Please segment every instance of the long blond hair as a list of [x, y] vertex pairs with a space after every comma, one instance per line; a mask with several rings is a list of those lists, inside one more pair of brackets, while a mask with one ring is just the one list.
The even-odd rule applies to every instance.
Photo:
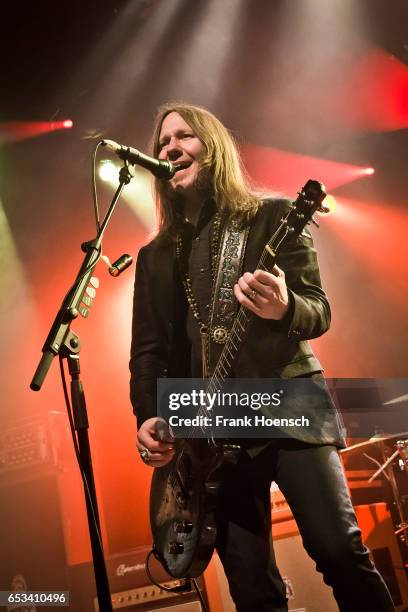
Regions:
[[[201, 163], [200, 179], [205, 189], [204, 197], [213, 198], [219, 211], [243, 219], [253, 218], [261, 203], [261, 198], [252, 191], [242, 166], [237, 146], [231, 134], [215, 116], [204, 108], [180, 102], [172, 102], [161, 106], [158, 110], [153, 136], [153, 156], [158, 157], [160, 148], [159, 143], [162, 124], [166, 116], [173, 112], [178, 113], [191, 128], [204, 145], [206, 153]], [[174, 236], [177, 228], [177, 200], [167, 181], [155, 179], [155, 194], [159, 217], [159, 231], [160, 235]]]

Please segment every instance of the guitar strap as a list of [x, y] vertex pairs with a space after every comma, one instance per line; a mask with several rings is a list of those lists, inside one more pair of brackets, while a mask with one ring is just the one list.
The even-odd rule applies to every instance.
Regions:
[[225, 227], [221, 239], [213, 287], [211, 308], [208, 329], [206, 336], [205, 366], [203, 372], [205, 377], [212, 373], [218, 361], [231, 328], [239, 306], [233, 292], [233, 288], [242, 272], [242, 267], [249, 230], [249, 224], [242, 228], [236, 220], [231, 220]]

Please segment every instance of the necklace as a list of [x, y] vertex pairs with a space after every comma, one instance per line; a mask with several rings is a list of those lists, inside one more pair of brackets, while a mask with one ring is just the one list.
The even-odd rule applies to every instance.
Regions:
[[[207, 377], [208, 369], [207, 341], [208, 337], [208, 326], [203, 320], [200, 313], [197, 301], [194, 295], [192, 285], [191, 279], [187, 273], [187, 263], [186, 259], [183, 255], [183, 249], [181, 232], [176, 237], [176, 256], [183, 286], [185, 291], [186, 296], [194, 318], [197, 321], [200, 333], [201, 341], [203, 377]], [[215, 275], [217, 268], [219, 254], [221, 225], [221, 216], [218, 211], [214, 217], [211, 228], [210, 239], [210, 261], [212, 293], [214, 289], [214, 285]]]

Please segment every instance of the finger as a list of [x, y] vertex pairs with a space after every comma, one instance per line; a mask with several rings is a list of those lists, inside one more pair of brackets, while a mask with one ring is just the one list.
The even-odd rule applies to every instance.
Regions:
[[161, 453], [153, 453], [151, 452], [148, 459], [148, 463], [167, 460], [174, 455], [175, 452], [174, 449], [169, 451]]
[[276, 277], [279, 278], [285, 278], [285, 272], [280, 267], [275, 264], [269, 271], [263, 270], [255, 270], [254, 275], [254, 276], [260, 280], [261, 280], [265, 273], [267, 275], [271, 274]]
[[[258, 306], [266, 305], [268, 303], [268, 299], [266, 296], [265, 287], [258, 282], [254, 280], [252, 275], [249, 274], [251, 273], [247, 273], [237, 281], [241, 290], [251, 301], [256, 302]], [[245, 279], [246, 274], [251, 275], [252, 279], [248, 285]]]
[[234, 288], [234, 292], [235, 296], [239, 303], [240, 303], [247, 308], [256, 314], [258, 314], [262, 311], [260, 309], [253, 300], [252, 300], [243, 292], [238, 284], [235, 284]]
[[158, 461], [151, 461], [147, 463], [144, 462], [144, 465], [153, 469], [163, 467], [172, 461], [173, 457], [169, 457]]
[[243, 277], [245, 282], [249, 289], [243, 292], [247, 294], [247, 295], [254, 291], [259, 295], [257, 296], [262, 296], [262, 299], [259, 300], [260, 303], [267, 303], [270, 297], [271, 293], [271, 285], [259, 281], [253, 274], [249, 273], [245, 273]]
[[278, 284], [278, 279], [284, 279], [285, 276], [284, 271], [279, 268], [275, 265], [270, 272], [258, 269], [254, 273], [254, 278], [264, 284], [272, 287], [276, 287], [279, 283]]
[[[155, 450], [161, 450], [167, 448], [173, 444], [174, 438], [168, 439], [163, 439], [161, 433], [161, 429], [162, 425], [157, 420], [147, 427], [143, 427], [138, 431], [137, 438], [141, 443], [143, 445], [149, 448], [151, 447]], [[171, 435], [172, 432], [168, 429], [167, 423], [163, 419], [166, 429], [166, 434]]]
[[175, 450], [171, 449], [167, 451], [161, 452], [152, 452], [145, 448], [141, 446], [142, 447], [137, 447], [142, 461], [147, 464], [152, 463], [163, 462], [161, 461], [167, 462], [173, 458], [175, 454]]
[[241, 290], [244, 294], [248, 295], [251, 291], [252, 290], [248, 284], [245, 279], [245, 275], [238, 279], [238, 284]]
[[284, 279], [285, 275], [285, 272], [275, 264], [271, 270], [271, 273], [276, 276], [281, 278], [283, 277]]
[[151, 452], [166, 452], [173, 449], [173, 444], [159, 441], [150, 436], [146, 435], [141, 435], [143, 436], [138, 436], [137, 441], [137, 446], [140, 451], [146, 448]]
[[174, 457], [174, 453], [172, 454], [166, 453], [168, 454], [163, 454], [159, 456], [154, 455], [150, 455], [147, 461], [141, 458], [142, 463], [148, 467], [155, 468], [159, 468], [164, 466], [172, 461]]

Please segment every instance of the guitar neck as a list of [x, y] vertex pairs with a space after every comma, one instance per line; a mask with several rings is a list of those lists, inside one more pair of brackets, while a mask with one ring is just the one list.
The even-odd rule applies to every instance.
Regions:
[[[284, 244], [291, 241], [300, 235], [306, 224], [312, 220], [314, 212], [328, 212], [328, 209], [322, 203], [326, 195], [322, 184], [314, 180], [309, 180], [298, 194], [298, 198], [289, 206], [286, 215], [280, 219], [280, 225], [264, 248], [256, 269], [261, 269], [269, 272], [273, 269], [278, 253]], [[208, 389], [215, 392], [220, 389], [225, 379], [230, 375], [239, 351], [245, 339], [254, 316], [255, 315], [241, 304], [227, 340], [212, 375]]]

